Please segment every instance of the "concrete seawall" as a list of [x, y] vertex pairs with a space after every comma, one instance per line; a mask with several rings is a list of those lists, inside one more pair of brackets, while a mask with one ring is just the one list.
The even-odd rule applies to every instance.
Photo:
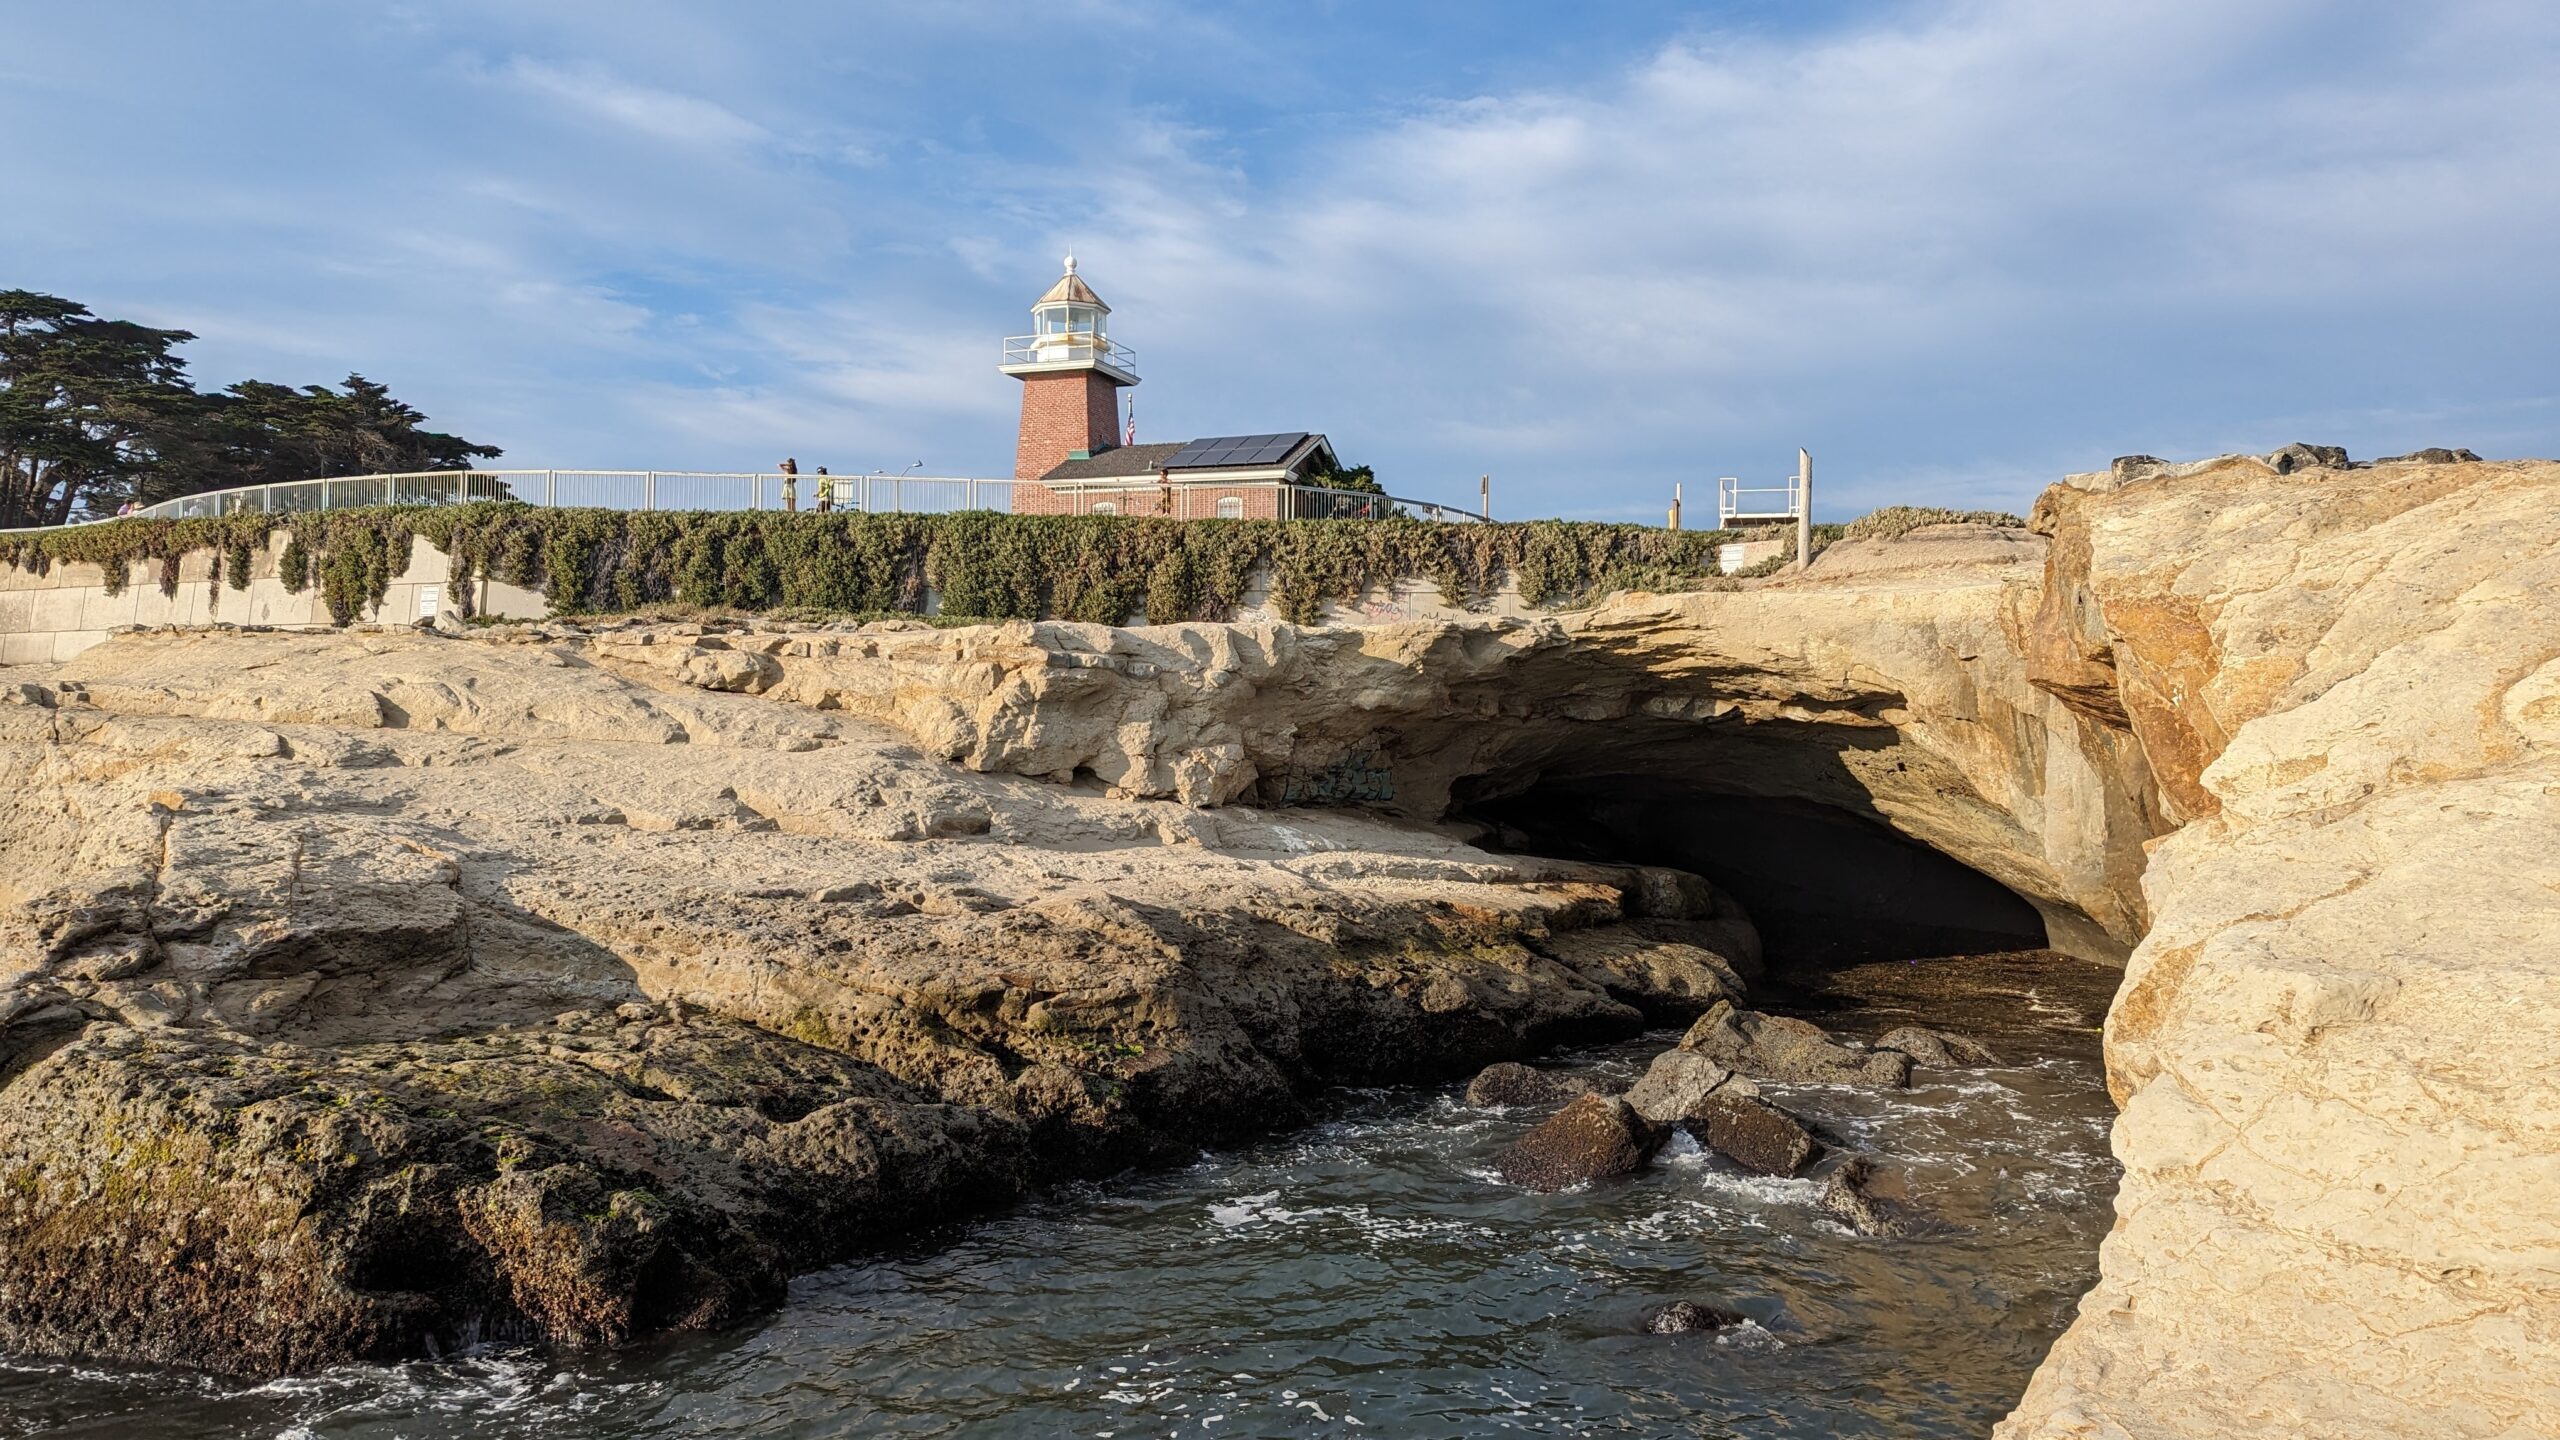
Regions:
[[[0, 664], [48, 663], [71, 658], [124, 626], [201, 626], [223, 623], [291, 628], [327, 628], [332, 624], [316, 579], [298, 593], [288, 590], [277, 573], [283, 537], [280, 531], [269, 547], [252, 551], [251, 579], [245, 590], [212, 579], [215, 552], [200, 549], [181, 557], [175, 594], [163, 594], [155, 564], [135, 564], [120, 593], [110, 593], [103, 568], [93, 563], [57, 563], [44, 575], [0, 565]], [[432, 616], [448, 601], [449, 565], [444, 554], [422, 539], [414, 539], [409, 564], [388, 588], [382, 605], [369, 619], [398, 623]], [[549, 612], [543, 596], [512, 585], [475, 581], [475, 610], [515, 618], [539, 618]]]
[[[110, 593], [102, 567], [87, 563], [56, 563], [43, 575], [0, 564], [0, 665], [45, 664], [67, 660], [125, 627], [232, 625], [324, 629], [333, 624], [316, 578], [297, 593], [286, 589], [277, 571], [285, 536], [279, 530], [266, 548], [251, 551], [250, 584], [243, 590], [213, 579], [214, 551], [198, 549], [181, 557], [175, 594], [163, 594], [154, 562], [137, 563], [120, 593]], [[1524, 602], [1510, 580], [1482, 606], [1471, 611], [1447, 604], [1430, 580], [1409, 578], [1373, 588], [1356, 602], [1326, 606], [1327, 623], [1356, 625], [1487, 617], [1520, 618], [1548, 612]], [[451, 602], [449, 559], [423, 537], [414, 537], [408, 566], [388, 586], [382, 604], [363, 620], [404, 625], [432, 617]], [[541, 593], [495, 580], [474, 579], [471, 609], [476, 614], [509, 619], [541, 619], [551, 612]], [[1267, 584], [1257, 575], [1235, 620], [1266, 621], [1280, 618], [1267, 607]], [[927, 614], [937, 609], [928, 595]]]

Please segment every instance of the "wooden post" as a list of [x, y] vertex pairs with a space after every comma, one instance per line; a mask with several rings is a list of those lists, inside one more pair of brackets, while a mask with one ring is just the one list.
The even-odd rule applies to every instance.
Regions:
[[1800, 447], [1797, 480], [1797, 523], [1795, 569], [1804, 570], [1810, 565], [1811, 526], [1810, 515], [1811, 462], [1808, 451]]
[[1682, 506], [1682, 488], [1680, 483], [1675, 482], [1674, 496], [1668, 512], [1668, 529], [1675, 532], [1681, 530]]
[[1489, 474], [1480, 476], [1480, 519], [1490, 521], [1489, 498]]

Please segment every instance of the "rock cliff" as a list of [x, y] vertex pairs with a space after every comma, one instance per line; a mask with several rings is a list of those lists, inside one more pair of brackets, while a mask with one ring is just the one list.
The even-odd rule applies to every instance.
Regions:
[[[2100, 1282], [2001, 1432], [2007, 1436], [2528, 1435], [2560, 1400], [2560, 525], [2560, 466], [2439, 456], [2355, 469], [2311, 450], [2182, 466], [2133, 461], [2047, 492], [2029, 535], [1952, 526], [1835, 550], [1802, 577], [1539, 619], [1310, 630], [1281, 626], [857, 628], [559, 624], [447, 635], [128, 634], [61, 666], [0, 673], [0, 1345], [278, 1371], [497, 1332], [579, 1343], [718, 1321], [772, 1303], [783, 1278], [925, 1215], [1284, 1120], [1309, 1085], [1389, 1075], [1448, 1075], [1560, 1039], [1700, 1013], [1748, 982], [1759, 944], [1729, 901], [1691, 874], [1492, 853], [1538, 806], [1607, 828], [1646, 794], [1817, 812], [1948, 855], [2024, 898], [2056, 945], [2128, 962], [2106, 1038], [2125, 1180]], [[1810, 866], [1806, 884], [1855, 887], [1864, 870]]]
[[2038, 514], [2060, 561], [2042, 599], [2038, 678], [2141, 743], [2178, 830], [2155, 846], [2143, 884], [2153, 918], [2109, 1017], [2107, 1053], [2124, 1179], [2098, 1285], [2001, 1433], [2004, 1437], [2546, 1435], [2560, 1409], [2560, 910], [2560, 465], [2444, 463], [2291, 471], [2246, 458], [2202, 467], [2129, 467], [2048, 492]]

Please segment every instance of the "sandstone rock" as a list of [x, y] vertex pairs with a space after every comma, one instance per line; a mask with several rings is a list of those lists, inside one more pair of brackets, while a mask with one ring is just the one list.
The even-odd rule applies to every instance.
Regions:
[[1647, 1333], [1662, 1335], [1689, 1333], [1727, 1328], [1745, 1323], [1747, 1316], [1724, 1307], [1688, 1301], [1674, 1301], [1652, 1312], [1644, 1322]]
[[2288, 474], [2298, 470], [2325, 469], [2334, 470], [2347, 468], [2350, 463], [2346, 452], [2342, 447], [2296, 443], [2281, 448], [2267, 457], [2267, 463], [2279, 474]]
[[2466, 448], [2427, 447], [2404, 455], [2381, 458], [2373, 463], [2378, 466], [2401, 464], [2424, 465], [2448, 464], [2479, 461], [2481, 457]]
[[1887, 1032], [1875, 1042], [1876, 1049], [1899, 1051], [1911, 1057], [1917, 1064], [1937, 1068], [1965, 1068], [1997, 1065], [1998, 1059], [1988, 1048], [1969, 1038], [1951, 1033], [1914, 1026], [1902, 1026]]
[[1622, 1099], [1586, 1093], [1508, 1147], [1495, 1160], [1495, 1168], [1507, 1181], [1535, 1190], [1552, 1191], [1595, 1180], [1624, 1176], [1643, 1168], [1659, 1145], [1659, 1133]]
[[1829, 545], [1817, 556], [1811, 571], [1823, 581], [1850, 577], [1876, 577], [1901, 572], [1943, 572], [1949, 568], [2009, 565], [2042, 565], [2048, 544], [2043, 537], [2016, 527], [1968, 523], [1942, 523], [1917, 527], [1896, 538], [1845, 540]]
[[2007, 1440], [2126, 1435], [2498, 1436], [2536, 1433], [2560, 1410], [2560, 1346], [2549, 1326], [2560, 1237], [2560, 1025], [2560, 1008], [2560, 661], [2560, 466], [2460, 461], [2295, 473], [2273, 486], [2254, 462], [2230, 461], [2109, 495], [2049, 491], [2038, 512], [2056, 540], [2046, 610], [2080, 653], [2099, 656], [2120, 705], [2111, 730], [2142, 749], [2181, 830], [2154, 845], [2145, 884], [2155, 915], [2106, 1024], [2109, 1082], [2123, 1109], [2112, 1144], [2126, 1166], [2097, 1284], [1998, 1433]]
[[1868, 1050], [1835, 1039], [1809, 1022], [1750, 1011], [1724, 1001], [1703, 1015], [1681, 1039], [1680, 1048], [1701, 1055], [1718, 1065], [1759, 1078], [1788, 1082], [1848, 1084], [1877, 1088], [1898, 1088], [1908, 1084], [1912, 1061], [1909, 1055], [1894, 1050]]
[[1786, 1176], [1797, 1173], [1821, 1153], [1821, 1145], [1805, 1122], [1759, 1096], [1756, 1085], [1692, 1049], [1673, 1049], [1656, 1057], [1645, 1075], [1624, 1097], [1631, 1108], [1656, 1128], [1677, 1126], [1687, 1131], [1704, 1147], [1758, 1173]]
[[[949, 768], [861, 718], [722, 687], [763, 672], [746, 632], [673, 636], [607, 664], [576, 634], [425, 636], [404, 628], [360, 635], [158, 633], [115, 637], [65, 666], [31, 668], [0, 713], [0, 1347], [266, 1375], [430, 1353], [478, 1330], [582, 1346], [735, 1321], [777, 1304], [787, 1277], [1053, 1177], [1114, 1172], [1292, 1121], [1298, 1093], [1330, 1083], [1441, 1079], [1565, 1039], [1626, 1035], [1724, 975], [1684, 932], [1731, 944], [1740, 919], [1627, 918], [1627, 868], [1511, 860], [1375, 819], [1201, 813]], [[1581, 965], [1547, 950], [1579, 936]]]
[[1920, 1227], [1919, 1216], [1899, 1193], [1897, 1183], [1878, 1169], [1868, 1156], [1850, 1156], [1828, 1176], [1817, 1202], [1824, 1211], [1863, 1236], [1898, 1236], [1910, 1234]]
[[1676, 933], [1664, 936], [1646, 921], [1552, 935], [1540, 949], [1610, 993], [1638, 1007], [1655, 1023], [1687, 1022], [1720, 1000], [1739, 998], [1746, 988], [1738, 967], [1701, 943], [1696, 922], [1680, 921], [1666, 928]]
[[1499, 1062], [1480, 1071], [1468, 1085], [1464, 1098], [1468, 1105], [1485, 1108], [1512, 1108], [1559, 1104], [1595, 1090], [1589, 1079], [1568, 1073], [1541, 1070], [1515, 1062]]
[[1656, 1125], [1673, 1125], [1687, 1117], [1711, 1094], [1734, 1079], [1732, 1071], [1692, 1050], [1673, 1049], [1655, 1057], [1642, 1078], [1623, 1097], [1637, 1112]]
[[[1873, 571], [1784, 580], [1752, 592], [1623, 596], [1586, 613], [1464, 624], [1424, 621], [1328, 630], [1257, 624], [1113, 628], [1048, 621], [959, 629], [877, 629], [775, 654], [766, 697], [896, 727], [928, 754], [980, 772], [1085, 779], [1125, 798], [1171, 797], [1198, 806], [1280, 802], [1337, 789], [1392, 791], [1381, 811], [1431, 822], [1443, 818], [1459, 781], [1613, 764], [1671, 783], [1730, 788], [1732, 751], [1693, 742], [1710, 723], [1751, 732], [1750, 789], [1868, 813], [2008, 886], [2043, 912], [2051, 943], [2074, 953], [2119, 960], [2142, 932], [2142, 844], [2160, 832], [2140, 751], [2084, 730], [2070, 700], [2032, 682], [2016, 634], [2036, 605], [2045, 537], [2017, 529], [1895, 543]], [[646, 627], [597, 645], [598, 661], [663, 684], [727, 683], [718, 673], [649, 654]], [[1701, 939], [1747, 980], [1757, 956]], [[695, 637], [667, 636], [682, 655]]]
[[1795, 1176], [1820, 1156], [1823, 1147], [1803, 1120], [1763, 1098], [1738, 1093], [1727, 1087], [1708, 1095], [1682, 1117], [1682, 1126], [1702, 1145], [1755, 1173], [1780, 1177]]

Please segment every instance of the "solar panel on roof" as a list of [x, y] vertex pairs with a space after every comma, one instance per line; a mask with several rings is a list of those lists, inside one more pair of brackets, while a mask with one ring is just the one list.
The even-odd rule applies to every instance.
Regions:
[[1191, 441], [1162, 462], [1166, 468], [1231, 468], [1269, 465], [1279, 462], [1307, 438], [1307, 432], [1290, 432], [1248, 436], [1210, 437]]

